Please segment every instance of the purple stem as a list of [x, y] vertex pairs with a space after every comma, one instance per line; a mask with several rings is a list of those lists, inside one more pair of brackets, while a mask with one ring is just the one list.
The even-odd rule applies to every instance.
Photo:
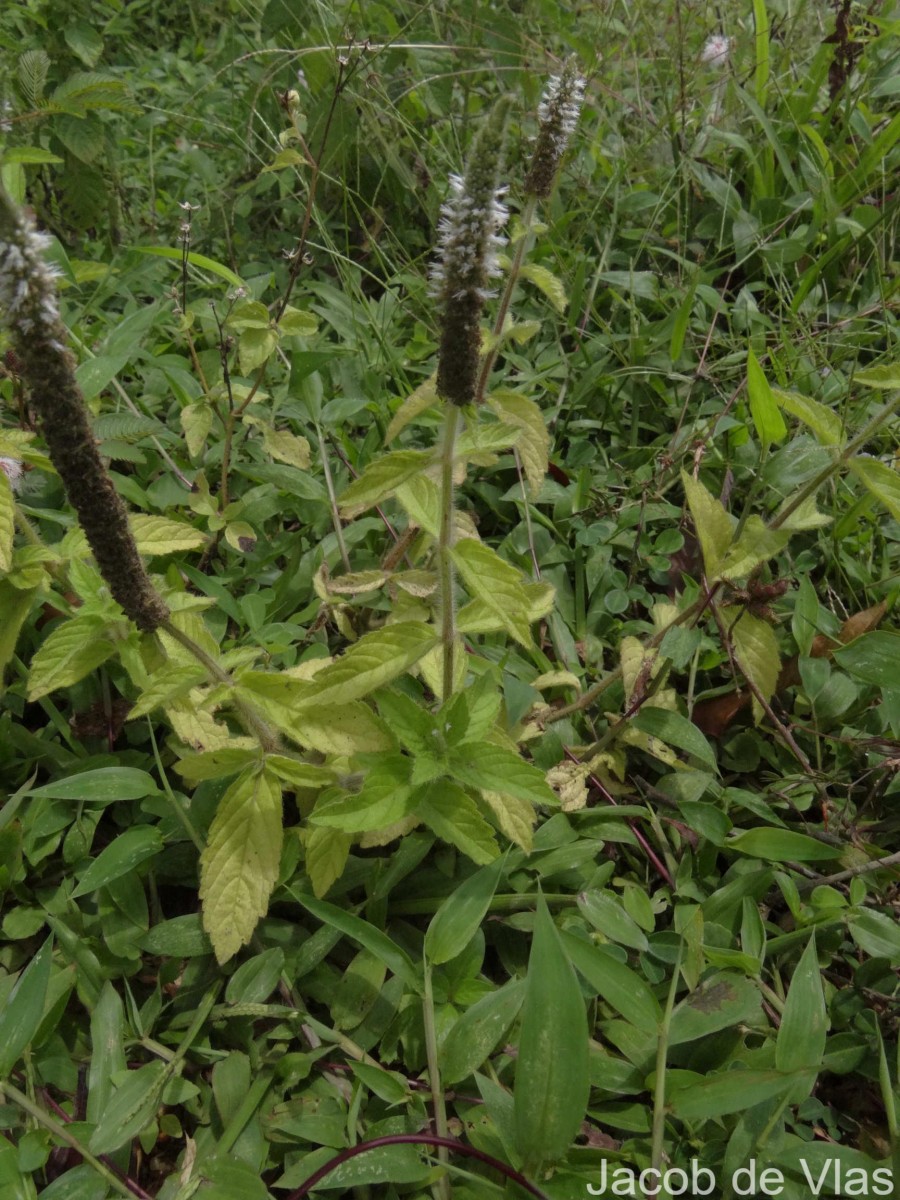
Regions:
[[445, 1148], [481, 1161], [516, 1183], [530, 1195], [540, 1200], [549, 1200], [548, 1196], [514, 1169], [485, 1153], [454, 1139], [430, 1134], [419, 1133], [415, 1134], [391, 1135], [378, 1138], [346, 1148], [332, 1158], [289, 1195], [286, 1200], [300, 1200], [309, 1195], [309, 1191], [340, 1165], [359, 1155], [383, 1146], [403, 1144], [425, 1145]]

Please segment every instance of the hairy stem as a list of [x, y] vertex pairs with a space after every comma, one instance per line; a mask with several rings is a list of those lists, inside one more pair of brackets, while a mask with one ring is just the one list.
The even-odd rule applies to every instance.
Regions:
[[439, 598], [441, 617], [441, 637], [443, 652], [443, 676], [442, 699], [445, 704], [454, 691], [454, 670], [456, 637], [455, 616], [454, 576], [451, 553], [455, 531], [455, 515], [453, 478], [455, 445], [459, 426], [459, 407], [449, 403], [445, 407], [445, 415], [441, 461], [441, 513], [438, 548]]
[[[442, 1089], [438, 1058], [437, 1034], [436, 1032], [431, 964], [426, 961], [424, 972], [423, 1018], [429, 1081], [434, 1117], [434, 1125], [437, 1135], [444, 1140], [448, 1138], [448, 1130], [445, 1097]], [[450, 1177], [445, 1170], [434, 1186], [435, 1200], [451, 1200], [451, 1188]], [[438, 1146], [438, 1159], [445, 1168], [449, 1162], [449, 1153], [446, 1146]]]

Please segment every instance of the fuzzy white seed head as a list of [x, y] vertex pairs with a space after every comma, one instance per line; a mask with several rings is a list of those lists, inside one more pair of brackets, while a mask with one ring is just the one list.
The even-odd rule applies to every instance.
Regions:
[[0, 456], [0, 470], [8, 477], [13, 492], [19, 492], [24, 476], [24, 467], [21, 461], [10, 457]]
[[26, 217], [19, 215], [9, 235], [0, 242], [0, 315], [10, 328], [24, 334], [36, 331], [49, 337], [54, 335], [59, 318], [54, 281], [59, 275], [57, 267], [45, 260], [44, 253], [52, 242], [48, 236], [37, 231]]
[[730, 47], [730, 39], [726, 36], [718, 34], [711, 36], [707, 41], [700, 56], [702, 62], [718, 68], [724, 68], [728, 62]]

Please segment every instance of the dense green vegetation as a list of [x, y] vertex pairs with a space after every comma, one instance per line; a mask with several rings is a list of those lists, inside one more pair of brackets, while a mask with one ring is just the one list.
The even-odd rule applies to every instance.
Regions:
[[[634, 1195], [712, 1194], [756, 1194], [744, 1171], [775, 1171], [781, 1197], [893, 1195], [900, 1186], [900, 844], [900, 639], [894, 620], [900, 558], [898, 243], [900, 12], [892, 3], [756, 0], [745, 7], [674, 0], [565, 6], [530, 0], [486, 4], [102, 3], [11, 0], [0, 13], [0, 1177], [4, 1198], [246, 1200], [314, 1194], [373, 1200], [588, 1196], [650, 1168]], [[543, 188], [535, 159], [550, 77], [585, 75], [582, 111]], [[471, 237], [501, 268], [481, 311], [482, 269], [453, 284]], [[501, 184], [506, 245], [489, 247]], [[482, 326], [481, 360], [464, 357], [471, 320]], [[131, 515], [117, 528], [103, 468]]]

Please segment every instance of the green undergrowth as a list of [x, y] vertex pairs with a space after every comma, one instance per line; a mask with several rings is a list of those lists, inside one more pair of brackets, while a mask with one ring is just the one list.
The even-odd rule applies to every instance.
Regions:
[[[893, 1195], [900, 1186], [898, 968], [900, 637], [896, 630], [900, 518], [897, 178], [900, 178], [900, 12], [892, 5], [756, 0], [743, 10], [668, 0], [664, 4], [550, 5], [11, 3], [0, 14], [0, 179], [51, 236], [76, 378], [138, 549], [170, 617], [151, 633], [137, 629], [98, 570], [43, 440], [13, 332], [0, 334], [0, 1182], [4, 1198], [260, 1200], [330, 1194], [358, 1200], [569, 1199], [642, 1170], [711, 1172], [717, 1197], [751, 1194], [740, 1171], [775, 1171], [785, 1200], [811, 1196]], [[479, 403], [456, 408], [437, 393], [442, 306], [428, 282], [448, 183], [507, 122], [500, 180], [512, 215], [484, 313]], [[587, 79], [583, 109], [549, 198], [525, 195], [547, 77], [572, 53]]]

